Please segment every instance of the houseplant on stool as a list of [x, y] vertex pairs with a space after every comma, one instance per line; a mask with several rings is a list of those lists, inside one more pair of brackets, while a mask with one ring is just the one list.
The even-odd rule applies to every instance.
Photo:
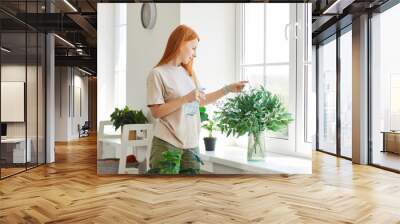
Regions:
[[251, 89], [243, 92], [232, 98], [226, 100], [216, 113], [218, 124], [218, 126], [222, 132], [227, 134], [228, 137], [231, 134], [238, 137], [247, 134], [249, 138], [248, 143], [247, 160], [263, 160], [265, 157], [265, 130], [278, 131], [287, 126], [293, 120], [291, 114], [287, 112], [282, 102], [278, 96], [271, 93], [261, 86], [261, 87]]
[[[122, 109], [115, 108], [114, 112], [111, 115], [111, 120], [116, 131], [117, 129], [121, 127], [121, 131], [124, 124], [144, 124], [148, 123], [148, 120], [143, 113], [142, 110], [132, 110], [127, 106], [124, 107], [126, 108]], [[129, 140], [135, 140], [138, 134], [134, 131], [131, 132], [133, 133], [129, 133]]]
[[[111, 122], [112, 122], [115, 129], [116, 130], [117, 130], [121, 127], [121, 131], [124, 124], [144, 124], [148, 123], [148, 120], [141, 110], [132, 110], [127, 106], [126, 105], [124, 109], [115, 108], [114, 112], [111, 115]], [[131, 140], [136, 140], [138, 137], [136, 131], [130, 131], [129, 134], [128, 139]], [[131, 163], [136, 162], [136, 157], [135, 159], [134, 155], [131, 155], [127, 156], [127, 162]]]
[[212, 132], [217, 130], [217, 128], [216, 124], [213, 119], [210, 119], [208, 113], [207, 115], [206, 108], [204, 107], [200, 107], [200, 115], [202, 126], [204, 129], [208, 130], [209, 135], [208, 136], [203, 138], [205, 146], [206, 151], [214, 151], [215, 149], [216, 139], [217, 138], [213, 137]]

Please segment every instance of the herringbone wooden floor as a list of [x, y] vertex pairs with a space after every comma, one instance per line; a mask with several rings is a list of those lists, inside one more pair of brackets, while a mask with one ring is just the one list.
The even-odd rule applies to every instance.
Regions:
[[56, 148], [56, 163], [40, 167], [7, 179], [0, 181], [0, 223], [175, 223], [211, 223], [215, 224], [236, 223], [376, 223], [400, 223], [400, 175], [372, 167], [355, 165], [348, 161], [320, 153], [315, 153], [313, 159], [313, 175], [293, 175], [214, 177], [152, 177], [114, 176], [100, 177], [96, 175], [96, 142], [94, 137], [66, 144], [58, 144]]

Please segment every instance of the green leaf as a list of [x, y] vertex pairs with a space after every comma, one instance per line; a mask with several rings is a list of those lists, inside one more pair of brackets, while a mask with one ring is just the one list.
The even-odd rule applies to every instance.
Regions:
[[289, 123], [293, 121], [291, 114], [287, 112], [279, 96], [273, 94], [261, 86], [261, 87], [251, 89], [247, 91], [244, 91], [232, 98], [227, 99], [222, 106], [219, 106], [218, 110], [215, 112], [216, 116], [216, 122], [215, 126], [219, 127], [220, 130], [228, 136], [232, 134], [238, 137], [246, 134], [257, 133], [267, 130], [278, 131], [288, 126]]
[[162, 174], [179, 174], [180, 165], [182, 153], [180, 150], [169, 150], [162, 153], [163, 158], [160, 162], [161, 167], [159, 173]]
[[202, 106], [199, 110], [200, 112], [200, 117], [202, 124], [202, 126], [201, 127], [205, 129], [209, 132], [209, 137], [213, 137], [212, 136], [213, 131], [219, 130], [219, 128], [216, 124], [214, 120], [215, 119], [210, 119], [210, 118], [207, 112], [206, 113], [206, 108]]
[[127, 106], [126, 106], [122, 109], [115, 108], [114, 112], [111, 115], [111, 121], [116, 130], [125, 124], [143, 124], [148, 123], [148, 120], [142, 111], [143, 110], [132, 110]]

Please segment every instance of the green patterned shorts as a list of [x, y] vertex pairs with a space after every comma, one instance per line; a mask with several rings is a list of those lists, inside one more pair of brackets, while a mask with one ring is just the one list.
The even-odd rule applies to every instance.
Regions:
[[151, 153], [150, 158], [150, 168], [155, 169], [160, 168], [161, 164], [160, 163], [163, 159], [162, 153], [169, 150], [179, 150], [182, 154], [180, 166], [180, 174], [198, 174], [200, 171], [200, 166], [201, 160], [199, 156], [199, 147], [194, 148], [186, 149], [179, 148], [163, 140], [156, 137], [153, 137]]

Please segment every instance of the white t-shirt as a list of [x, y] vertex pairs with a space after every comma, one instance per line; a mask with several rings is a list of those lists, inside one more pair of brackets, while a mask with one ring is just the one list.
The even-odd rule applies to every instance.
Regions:
[[[176, 66], [165, 64], [152, 69], [147, 78], [147, 105], [163, 104], [183, 96], [187, 94], [196, 88], [195, 83], [186, 70], [181, 66]], [[193, 115], [189, 115], [185, 114], [182, 105], [179, 109], [155, 121], [154, 130], [154, 136], [159, 138], [179, 148], [185, 149], [198, 147], [200, 128], [200, 115], [199, 111]]]

